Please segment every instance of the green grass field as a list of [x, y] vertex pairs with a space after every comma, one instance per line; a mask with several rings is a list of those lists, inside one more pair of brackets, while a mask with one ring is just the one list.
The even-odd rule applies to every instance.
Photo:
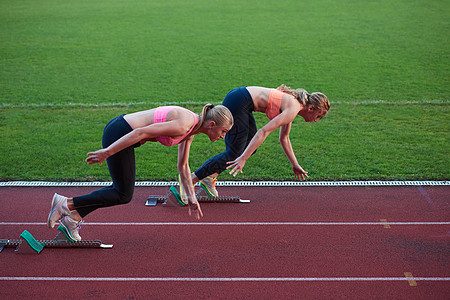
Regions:
[[[300, 118], [293, 123], [291, 141], [300, 163], [313, 180], [389, 179], [394, 180], [446, 180], [450, 178], [449, 107], [449, 57], [450, 1], [410, 0], [351, 1], [314, 0], [194, 1], [112, 0], [104, 1], [0, 0], [0, 150], [2, 154], [0, 165], [0, 180], [110, 180], [106, 166], [87, 166], [84, 162], [87, 152], [99, 149], [103, 126], [116, 115], [168, 104], [177, 104], [199, 112], [205, 103], [219, 104], [228, 91], [238, 86], [255, 85], [274, 87], [282, 84], [325, 93], [333, 106], [328, 116], [316, 124], [307, 124]], [[238, 180], [293, 180], [290, 165], [277, 141], [275, 131], [248, 162]], [[149, 143], [137, 149], [137, 180], [174, 180], [177, 176], [176, 163], [177, 147], [165, 147], [155, 143]], [[210, 143], [206, 136], [197, 136], [192, 147], [190, 164], [193, 171], [208, 158], [224, 150], [223, 142]], [[260, 128], [268, 119], [256, 112], [257, 123]], [[221, 179], [233, 179], [224, 173]]]

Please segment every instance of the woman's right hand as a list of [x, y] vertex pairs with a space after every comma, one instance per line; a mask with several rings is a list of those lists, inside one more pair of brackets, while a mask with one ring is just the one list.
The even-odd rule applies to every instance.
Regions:
[[87, 153], [87, 155], [91, 155], [87, 158], [86, 159], [86, 163], [87, 161], [88, 165], [96, 163], [98, 163], [103, 164], [101, 163], [109, 157], [109, 156], [106, 150], [107, 149], [103, 149], [96, 151]]
[[293, 166], [293, 170], [296, 179], [305, 181], [307, 177], [309, 180], [308, 172], [305, 171], [299, 164]]
[[188, 202], [189, 208], [189, 216], [193, 216], [192, 215], [198, 220], [203, 216], [202, 210], [201, 210], [199, 202], [198, 202], [196, 198], [195, 201], [192, 201], [193, 200], [189, 199], [189, 204]]

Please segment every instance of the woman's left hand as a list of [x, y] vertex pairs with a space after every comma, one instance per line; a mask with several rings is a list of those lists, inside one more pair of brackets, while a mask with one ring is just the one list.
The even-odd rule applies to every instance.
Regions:
[[226, 163], [229, 165], [226, 169], [234, 168], [230, 171], [229, 175], [230, 174], [233, 175], [235, 177], [239, 172], [242, 173], [242, 170], [246, 162], [246, 159], [245, 159], [240, 156], [236, 160], [228, 162]]
[[295, 165], [297, 166], [293, 166], [293, 171], [295, 175], [295, 179], [296, 178], [299, 180], [306, 180], [305, 177], [309, 179], [308, 172], [304, 171], [302, 167], [299, 165]]

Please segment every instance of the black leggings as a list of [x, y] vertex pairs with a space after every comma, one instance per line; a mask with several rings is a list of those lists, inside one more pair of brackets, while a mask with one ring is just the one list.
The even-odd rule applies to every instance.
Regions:
[[[116, 205], [129, 203], [131, 201], [134, 191], [136, 171], [135, 164], [135, 157], [134, 148], [141, 144], [137, 144], [124, 149], [106, 159], [112, 180], [112, 185], [100, 189], [86, 195], [73, 198], [74, 205], [78, 213], [83, 217], [95, 210], [102, 207], [107, 207]], [[115, 118], [108, 123], [104, 129], [102, 140], [102, 145], [104, 149], [123, 136], [132, 131], [130, 126], [121, 115]]]
[[226, 150], [223, 152], [211, 158], [202, 165], [199, 169], [195, 171], [195, 174], [200, 180], [212, 174], [217, 173], [219, 174], [225, 170], [227, 166], [227, 162], [235, 159], [241, 155], [257, 131], [256, 123], [253, 115], [254, 107], [253, 101], [249, 92], [245, 87], [241, 87], [231, 90], [226, 96], [222, 104], [228, 108], [232, 114], [234, 119], [234, 124], [230, 131], [226, 134], [225, 139]]

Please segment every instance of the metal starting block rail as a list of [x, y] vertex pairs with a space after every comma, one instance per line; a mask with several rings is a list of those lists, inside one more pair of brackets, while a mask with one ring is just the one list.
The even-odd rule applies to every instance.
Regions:
[[0, 252], [5, 248], [16, 248], [15, 253], [20, 254], [38, 254], [45, 248], [96, 248], [109, 249], [113, 248], [113, 245], [104, 244], [99, 240], [84, 240], [76, 242], [73, 242], [67, 239], [67, 237], [61, 232], [56, 236], [54, 240], [37, 240], [26, 230], [20, 235], [20, 239], [16, 240], [0, 239]]
[[[159, 195], [150, 195], [147, 200], [145, 204], [147, 206], [155, 206], [159, 203], [161, 203], [165, 206], [183, 206], [188, 205], [182, 199], [179, 193], [175, 187], [171, 186], [167, 195], [157, 196]], [[197, 200], [202, 203], [250, 203], [250, 200], [246, 200], [242, 199], [238, 196], [220, 196], [215, 198], [208, 196], [204, 190], [201, 188], [197, 191], [196, 196]]]

